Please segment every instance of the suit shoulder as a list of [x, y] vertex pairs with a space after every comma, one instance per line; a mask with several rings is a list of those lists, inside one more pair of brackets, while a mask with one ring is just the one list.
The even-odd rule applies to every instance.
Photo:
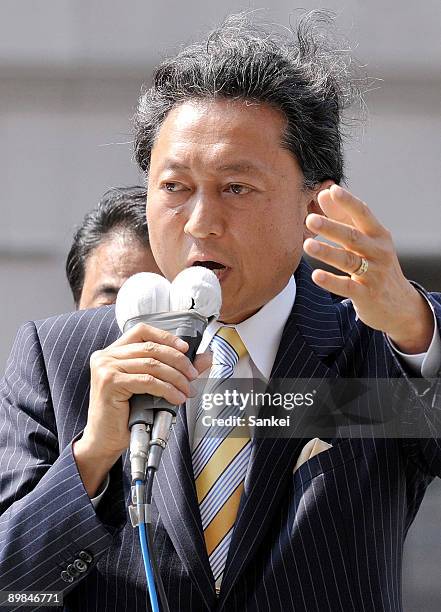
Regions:
[[115, 319], [114, 306], [110, 306], [88, 310], [84, 310], [67, 313], [36, 321], [32, 323], [35, 327], [44, 355], [56, 353], [70, 354], [74, 352], [89, 353], [104, 348], [116, 340], [119, 335], [118, 327]]

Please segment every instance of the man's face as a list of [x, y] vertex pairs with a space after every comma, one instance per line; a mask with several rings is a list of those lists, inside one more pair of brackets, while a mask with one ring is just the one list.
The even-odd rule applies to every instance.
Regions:
[[92, 251], [86, 262], [84, 282], [78, 309], [92, 308], [115, 303], [118, 291], [127, 278], [139, 272], [148, 272], [161, 273], [154, 259], [150, 248], [143, 245], [131, 234], [124, 231], [118, 231], [105, 238], [102, 243]]
[[159, 266], [169, 281], [186, 267], [204, 262], [207, 267], [218, 268], [217, 274], [221, 284], [223, 301], [220, 321], [235, 323], [245, 320], [283, 289], [301, 259], [305, 216], [312, 196], [302, 189], [303, 175], [293, 155], [280, 146], [285, 121], [279, 112], [267, 106], [224, 100], [220, 101], [187, 102], [175, 108], [167, 115], [153, 147], [149, 174], [147, 214], [151, 247]]

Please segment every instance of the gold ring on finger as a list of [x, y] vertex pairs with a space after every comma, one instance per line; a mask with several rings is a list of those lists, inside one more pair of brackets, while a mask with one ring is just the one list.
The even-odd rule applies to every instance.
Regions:
[[368, 270], [369, 264], [367, 259], [363, 257], [361, 257], [361, 261], [360, 265], [357, 269], [357, 270], [352, 273], [356, 275], [360, 276], [364, 275]]

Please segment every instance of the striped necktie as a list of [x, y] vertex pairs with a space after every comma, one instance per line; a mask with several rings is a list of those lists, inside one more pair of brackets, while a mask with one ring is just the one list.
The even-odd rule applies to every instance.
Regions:
[[[218, 428], [221, 433], [217, 434], [214, 427], [202, 429], [199, 425], [203, 411], [200, 405], [196, 419], [196, 428], [204, 433], [193, 450], [192, 457], [196, 488], [207, 550], [216, 586], [219, 587], [224, 569], [242, 492], [251, 449], [251, 443], [248, 431], [238, 434], [238, 427]], [[231, 377], [239, 359], [248, 353], [237, 332], [234, 328], [223, 327], [215, 335], [210, 345], [213, 355], [213, 362], [209, 378], [226, 380]], [[244, 416], [239, 406], [226, 405], [218, 415], [219, 419], [230, 416]]]

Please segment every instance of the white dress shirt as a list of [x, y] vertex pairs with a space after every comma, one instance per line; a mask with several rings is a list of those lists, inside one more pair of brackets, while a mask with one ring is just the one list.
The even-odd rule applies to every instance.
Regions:
[[[294, 304], [296, 293], [296, 282], [292, 275], [285, 288], [253, 315], [241, 323], [228, 326], [236, 329], [248, 352], [245, 356], [238, 361], [234, 371], [234, 378], [259, 378], [268, 381], [270, 376], [285, 325]], [[436, 319], [434, 313], [434, 333], [429, 349], [425, 353], [410, 355], [402, 353], [390, 342], [393, 349], [401, 361], [413, 374], [427, 378], [436, 377], [441, 365], [441, 339], [439, 335]], [[193, 436], [195, 425], [195, 418], [198, 405], [198, 398], [191, 398], [187, 403], [187, 418], [190, 448], [193, 448]], [[214, 335], [223, 324], [218, 321], [212, 321], [207, 327], [203, 335], [201, 343], [197, 352], [202, 353], [206, 351]], [[91, 499], [95, 509], [108, 487], [108, 475], [97, 496]], [[207, 369], [200, 377], [208, 377], [210, 369]], [[260, 340], [265, 337], [265, 343]]]

